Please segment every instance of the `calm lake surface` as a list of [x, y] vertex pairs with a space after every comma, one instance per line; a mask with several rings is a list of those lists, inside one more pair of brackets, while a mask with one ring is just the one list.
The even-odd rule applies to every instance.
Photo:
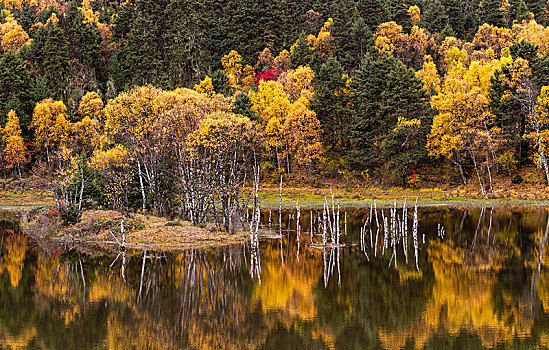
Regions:
[[[268, 229], [271, 215], [271, 238], [260, 239], [259, 248], [250, 243], [216, 249], [161, 253], [130, 251], [109, 256], [48, 248], [19, 234], [17, 219], [4, 214], [0, 223], [0, 349], [314, 349], [466, 349], [499, 348], [533, 349], [549, 347], [549, 248], [544, 245], [548, 223], [548, 208], [419, 208], [417, 263], [412, 231], [413, 210], [408, 211], [408, 235], [400, 238], [395, 255], [390, 242], [386, 249], [381, 242], [385, 233], [382, 228], [376, 245], [376, 226], [362, 234], [361, 228], [370, 214], [370, 209], [346, 209], [347, 231], [345, 236], [345, 214], [341, 211], [341, 240], [346, 247], [321, 249], [322, 211], [315, 211], [313, 223], [317, 231], [311, 245], [310, 211], [301, 210], [299, 240], [297, 236], [296, 211], [283, 213], [281, 239], [277, 212], [262, 212], [264, 229]], [[383, 213], [391, 225], [389, 208]]]

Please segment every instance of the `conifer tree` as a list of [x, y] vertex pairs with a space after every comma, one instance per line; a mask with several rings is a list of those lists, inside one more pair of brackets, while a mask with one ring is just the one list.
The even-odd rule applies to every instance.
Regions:
[[[411, 166], [418, 163], [425, 155], [425, 136], [430, 127], [432, 116], [426, 93], [413, 70], [407, 68], [397, 59], [389, 57], [383, 57], [377, 60], [367, 56], [362, 62], [354, 77], [355, 83], [351, 97], [351, 109], [353, 120], [353, 126], [351, 132], [351, 140], [353, 144], [352, 157], [357, 168], [380, 169], [387, 165], [389, 171], [393, 171], [398, 164], [393, 157], [399, 157], [402, 163], [406, 159], [407, 170], [399, 169], [398, 176], [405, 176], [406, 172], [411, 172]], [[418, 119], [423, 130], [417, 137], [420, 141], [416, 143], [415, 147], [410, 149], [397, 148], [391, 149], [388, 137], [393, 133], [399, 122], [399, 117], [407, 121]]]
[[[34, 85], [28, 71], [25, 66], [25, 62], [17, 55], [11, 52], [5, 52], [0, 58], [0, 115], [5, 116], [13, 109], [17, 115], [21, 116], [21, 123], [24, 130], [27, 129], [34, 105], [33, 96]], [[3, 119], [0, 123], [4, 123]]]
[[323, 142], [335, 152], [340, 152], [348, 146], [348, 134], [350, 122], [349, 117], [349, 113], [347, 104], [348, 100], [347, 82], [345, 78], [343, 68], [335, 58], [331, 57], [320, 68], [314, 79], [315, 94], [311, 102], [311, 108], [315, 111], [323, 130], [322, 134]]
[[494, 26], [503, 27], [505, 26], [505, 16], [501, 8], [501, 0], [482, 0], [481, 5], [480, 19], [481, 23], [487, 23]]

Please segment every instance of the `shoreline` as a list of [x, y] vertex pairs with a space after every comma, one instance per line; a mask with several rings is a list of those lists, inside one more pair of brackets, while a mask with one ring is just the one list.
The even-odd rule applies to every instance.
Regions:
[[[89, 245], [99, 247], [106, 252], [120, 249], [122, 245], [114, 239], [110, 231], [115, 231], [122, 217], [120, 213], [110, 210], [85, 210], [82, 214], [81, 220], [76, 224], [65, 227], [60, 224], [59, 218], [38, 222], [27, 217], [32, 211], [54, 203], [45, 197], [36, 204], [15, 204], [11, 201], [4, 202], [0, 196], [0, 211], [9, 213], [7, 218], [12, 215], [20, 215], [21, 229], [24, 234], [35, 239], [48, 241], [56, 246], [77, 247]], [[127, 217], [128, 223], [124, 248], [139, 250], [168, 251], [219, 247], [247, 242], [250, 235], [246, 232], [230, 234], [216, 230], [213, 224], [208, 224], [201, 227], [193, 226], [188, 222], [180, 220], [170, 221], [166, 218], [132, 213]], [[386, 208], [393, 204], [395, 199], [400, 207], [408, 197], [408, 205], [412, 205], [418, 196], [418, 207], [468, 207], [473, 208], [484, 207], [549, 208], [549, 199], [497, 198], [478, 198], [478, 196], [451, 196], [451, 192], [444, 190], [418, 190], [394, 191], [376, 190], [362, 191], [336, 188], [332, 190], [336, 202], [343, 208], [368, 209], [376, 201], [377, 208]], [[299, 198], [299, 206], [301, 210], [322, 209], [326, 199], [331, 206], [332, 196], [329, 188], [320, 189], [302, 188], [283, 188], [282, 199], [282, 210], [291, 210], [296, 208], [296, 202]], [[278, 211], [280, 204], [280, 192], [278, 188], [264, 188], [260, 189], [261, 210]], [[131, 228], [132, 222], [138, 226]]]

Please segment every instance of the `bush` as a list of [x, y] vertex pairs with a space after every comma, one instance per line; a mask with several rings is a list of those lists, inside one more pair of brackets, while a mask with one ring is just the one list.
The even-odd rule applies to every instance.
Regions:
[[515, 184], [519, 184], [523, 182], [523, 178], [519, 175], [518, 174], [516, 175], [512, 178], [512, 183]]
[[170, 222], [166, 222], [165, 225], [166, 226], [182, 226], [182, 224], [180, 222], [176, 221], [168, 221]]
[[71, 205], [67, 207], [66, 208], [62, 206], [59, 208], [59, 215], [63, 222], [63, 225], [67, 226], [75, 224], [79, 221], [81, 213], [81, 212], [75, 205]]

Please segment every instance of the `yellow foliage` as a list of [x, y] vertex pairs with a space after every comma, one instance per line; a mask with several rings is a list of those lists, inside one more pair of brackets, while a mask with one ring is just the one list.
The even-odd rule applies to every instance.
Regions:
[[409, 120], [404, 117], [398, 117], [398, 121], [396, 126], [393, 131], [397, 131], [401, 129], [412, 128], [417, 128], [421, 126], [421, 121], [418, 119], [414, 118], [410, 120]]
[[286, 93], [281, 85], [274, 81], [260, 81], [257, 91], [250, 91], [249, 96], [253, 104], [251, 109], [262, 119], [264, 123], [268, 123], [273, 117], [277, 117], [281, 123], [284, 123], [285, 118], [288, 113], [291, 103], [288, 94]]
[[22, 275], [22, 271], [24, 266], [24, 260], [26, 255], [27, 247], [27, 241], [25, 236], [19, 235], [9, 235], [5, 242], [5, 252], [3, 262], [3, 266], [8, 272], [10, 276], [10, 282], [13, 288], [17, 288], [21, 279]]
[[423, 88], [427, 91], [433, 91], [436, 93], [440, 92], [440, 88], [441, 80], [437, 70], [436, 64], [433, 61], [431, 55], [426, 55], [424, 58], [423, 68], [416, 72], [416, 76], [423, 82]]
[[92, 8], [89, 0], [82, 0], [82, 3], [80, 8], [79, 8], [82, 14], [83, 18], [83, 23], [89, 24], [93, 24], [98, 25], [99, 21], [99, 12], [94, 12]]
[[282, 72], [287, 70], [291, 67], [291, 63], [290, 54], [287, 50], [284, 50], [280, 52], [280, 54], [274, 59], [273, 64], [273, 66], [277, 71]]
[[0, 25], [0, 38], [2, 50], [7, 51], [18, 52], [22, 47], [26, 45], [30, 45], [32, 41], [29, 36], [25, 31], [9, 13], [5, 19], [4, 23]]
[[249, 65], [246, 65], [243, 70], [242, 72], [241, 83], [241, 87], [242, 91], [246, 93], [254, 86], [255, 82], [255, 75], [256, 77], [255, 71], [253, 67]]
[[210, 77], [206, 76], [200, 83], [195, 85], [195, 90], [199, 93], [205, 94], [210, 96], [215, 95], [215, 93], [213, 85], [212, 80]]
[[414, 26], [418, 24], [420, 21], [421, 20], [420, 11], [419, 7], [415, 5], [411, 6], [410, 6], [408, 10], [408, 13]]
[[27, 162], [28, 151], [21, 134], [21, 130], [18, 117], [12, 109], [8, 114], [8, 119], [6, 125], [2, 131], [3, 137], [2, 139], [5, 145], [2, 155], [7, 163], [7, 168], [10, 169], [15, 166], [19, 167]]
[[116, 145], [116, 146], [106, 151], [96, 151], [90, 161], [91, 167], [97, 170], [107, 169], [113, 167], [124, 167], [128, 164], [130, 160], [130, 156], [128, 150], [124, 146], [120, 145]]
[[72, 127], [70, 121], [68, 120], [67, 109], [62, 101], [55, 101], [50, 98], [41, 101], [36, 104], [33, 113], [31, 127], [35, 129], [35, 137], [36, 143], [40, 146], [45, 147], [48, 152], [51, 147], [64, 142], [68, 139]]
[[92, 118], [96, 118], [102, 120], [104, 116], [103, 113], [104, 104], [102, 100], [99, 95], [95, 92], [87, 92], [82, 98], [80, 102], [78, 110], [78, 114], [82, 116], [88, 116]]
[[101, 134], [101, 127], [100, 123], [97, 119], [93, 118], [93, 119], [86, 115], [81, 121], [74, 124], [75, 135], [80, 147], [79, 152], [90, 153], [96, 150], [100, 147], [102, 139]]
[[447, 51], [446, 51], [445, 55], [445, 59], [446, 63], [450, 70], [452, 65], [460, 63], [461, 64], [465, 64], [467, 61], [468, 56], [467, 52], [463, 49], [460, 50], [459, 48], [454, 46]]
[[242, 58], [236, 50], [231, 50], [228, 54], [222, 57], [221, 62], [223, 66], [224, 71], [228, 78], [231, 86], [236, 89], [238, 89], [239, 79], [242, 74], [242, 63], [241, 65]]
[[[206, 148], [210, 150], [215, 154], [220, 154], [229, 150], [237, 149], [236, 145], [249, 145], [260, 144], [259, 135], [256, 124], [246, 117], [236, 115], [232, 113], [218, 112], [214, 112], [207, 117], [200, 121], [198, 128], [190, 134], [190, 153], [197, 152], [202, 148]], [[200, 154], [196, 153], [197, 157]]]
[[393, 45], [388, 37], [384, 36], [378, 36], [375, 40], [375, 45], [379, 53], [391, 57], [395, 49], [394, 45]]
[[46, 26], [51, 24], [55, 26], [58, 25], [59, 21], [59, 20], [56, 13], [54, 12], [53, 11], [51, 15], [48, 19], [46, 23]]
[[299, 100], [292, 104], [284, 124], [283, 130], [291, 152], [299, 165], [310, 165], [315, 161], [319, 160], [322, 155], [321, 132], [321, 126], [319, 121], [316, 116], [316, 113], [308, 108], [308, 100], [302, 97]]
[[314, 89], [311, 84], [314, 77], [314, 71], [307, 65], [305, 66], [300, 66], [295, 70], [289, 70], [282, 73], [278, 79], [278, 82], [283, 86], [284, 90], [288, 95], [292, 101], [296, 101], [302, 97], [307, 99], [311, 99], [314, 93]]
[[[123, 138], [131, 147], [131, 152], [144, 152], [144, 150], [154, 146], [149, 142], [154, 135], [154, 129], [157, 122], [162, 115], [171, 109], [176, 105], [185, 101], [185, 97], [187, 90], [178, 90], [171, 92], [166, 92], [160, 89], [150, 86], [144, 86], [140, 87], [136, 87], [126, 93], [122, 93], [108, 103], [104, 110], [106, 118], [105, 129], [110, 139]], [[198, 92], [192, 92], [196, 95], [201, 96]]]

